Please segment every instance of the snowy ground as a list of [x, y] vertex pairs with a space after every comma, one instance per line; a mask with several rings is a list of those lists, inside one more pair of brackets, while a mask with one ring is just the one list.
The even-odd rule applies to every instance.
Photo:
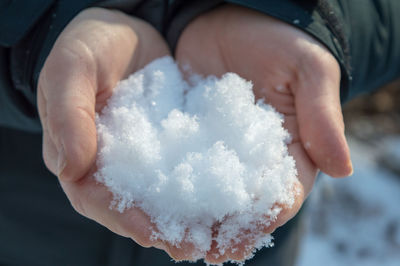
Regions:
[[309, 210], [310, 214], [306, 223], [306, 230], [301, 249], [298, 266], [400, 266], [400, 176], [398, 172], [400, 161], [400, 137], [388, 138], [379, 145], [370, 146], [354, 139], [350, 140], [354, 169], [354, 174], [351, 178], [339, 179], [333, 179], [327, 176], [322, 176], [317, 184], [319, 188], [314, 190], [309, 200]]

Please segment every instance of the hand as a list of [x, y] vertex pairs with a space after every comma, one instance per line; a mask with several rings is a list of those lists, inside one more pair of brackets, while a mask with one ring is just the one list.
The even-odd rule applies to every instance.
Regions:
[[156, 58], [169, 54], [167, 46], [159, 34], [148, 24], [138, 19], [134, 19], [119, 12], [95, 8], [85, 10], [72, 20], [59, 37], [45, 63], [40, 76], [38, 88], [38, 106], [43, 129], [43, 155], [46, 165], [58, 178], [73, 207], [81, 214], [100, 223], [119, 235], [130, 237], [143, 246], [155, 246], [167, 250], [172, 256], [179, 257], [179, 250], [176, 255], [174, 248], [160, 242], [150, 240], [151, 230], [149, 217], [138, 209], [132, 208], [122, 213], [108, 209], [112, 200], [112, 196], [105, 186], [96, 182], [92, 175], [96, 170], [95, 162], [97, 151], [97, 142], [95, 120], [95, 112], [101, 110], [118, 82]]
[[[312, 37], [290, 25], [260, 13], [248, 9], [230, 5], [224, 5], [193, 20], [182, 33], [176, 49], [176, 57], [182, 66], [189, 65], [194, 73], [219, 76], [227, 72], [234, 72], [247, 79], [253, 81], [256, 98], [263, 98], [280, 112], [284, 114], [286, 127], [294, 139], [289, 146], [289, 153], [295, 158], [298, 171], [299, 187], [301, 192], [296, 198], [295, 204], [290, 208], [286, 207], [271, 226], [263, 229], [266, 233], [271, 232], [291, 219], [298, 211], [306, 197], [312, 189], [318, 168], [330, 175], [337, 177], [351, 175], [352, 169], [348, 147], [344, 134], [344, 127], [339, 96], [340, 70], [338, 63], [328, 50]], [[235, 252], [228, 251], [226, 255], [216, 259], [213, 255], [218, 252], [212, 249], [206, 260], [212, 263], [219, 263], [229, 259], [242, 260], [247, 254], [242, 244]], [[251, 241], [244, 239], [244, 243]]]

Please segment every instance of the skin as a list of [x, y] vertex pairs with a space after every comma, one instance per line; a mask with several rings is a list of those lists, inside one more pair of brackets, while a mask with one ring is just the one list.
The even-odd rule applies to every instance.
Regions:
[[[175, 52], [177, 61], [183, 66], [190, 65], [191, 71], [205, 75], [213, 75], [220, 76], [227, 72], [234, 72], [247, 79], [253, 81], [256, 98], [262, 98], [285, 116], [284, 127], [292, 134], [293, 141], [287, 148], [296, 161], [299, 182], [297, 186], [300, 192], [296, 197], [293, 207], [283, 206], [283, 210], [276, 221], [269, 227], [260, 229], [267, 233], [272, 232], [278, 227], [284, 224], [296, 214], [313, 186], [318, 169], [334, 177], [341, 177], [351, 175], [353, 171], [348, 147], [344, 133], [344, 126], [339, 96], [340, 78], [340, 68], [336, 60], [324, 46], [310, 36], [296, 28], [273, 18], [249, 9], [231, 5], [225, 5], [198, 17], [189, 24], [182, 33]], [[226, 255], [216, 259], [217, 250], [213, 249], [206, 258], [210, 263], [220, 263], [228, 259], [242, 260], [248, 253], [244, 246], [252, 243], [252, 239], [243, 239], [236, 252], [228, 251]]]
[[97, 145], [95, 121], [95, 113], [101, 110], [105, 106], [107, 98], [112, 94], [112, 90], [119, 80], [126, 78], [132, 73], [140, 69], [153, 60], [170, 53], [166, 44], [158, 32], [145, 22], [125, 15], [123, 13], [96, 8], [92, 8], [82, 12], [73, 19], [61, 34], [57, 40], [45, 63], [40, 75], [37, 94], [39, 112], [43, 130], [43, 157], [46, 165], [51, 172], [57, 175], [63, 189], [75, 210], [81, 214], [98, 222], [117, 234], [131, 238], [144, 247], [153, 246], [169, 248], [150, 240], [150, 219], [141, 211], [134, 208], [122, 213], [108, 209], [113, 196], [103, 185], [97, 183], [93, 178], [93, 174], [96, 170], [95, 162], [97, 150]]
[[[38, 106], [43, 129], [43, 158], [50, 171], [56, 175], [73, 207], [81, 214], [98, 222], [117, 234], [131, 238], [144, 247], [153, 246], [164, 250], [176, 260], [192, 259], [194, 247], [184, 242], [178, 248], [163, 242], [150, 239], [152, 225], [148, 216], [138, 209], [132, 208], [122, 213], [108, 208], [113, 196], [105, 187], [93, 179], [97, 149], [95, 119], [95, 113], [102, 109], [116, 84], [154, 59], [169, 54], [168, 47], [158, 32], [145, 22], [115, 11], [93, 8], [82, 12], [71, 21], [58, 38], [41, 71], [38, 88]], [[219, 75], [231, 71], [254, 81], [256, 97], [263, 97], [285, 116], [285, 126], [294, 138], [288, 149], [296, 160], [299, 176], [298, 188], [300, 192], [292, 209], [285, 206], [277, 221], [267, 228], [259, 228], [268, 234], [295, 215], [312, 188], [318, 168], [333, 176], [346, 176], [352, 172], [349, 152], [345, 138], [339, 99], [340, 70], [336, 60], [322, 45], [304, 33], [288, 25], [261, 14], [245, 9], [227, 5], [200, 16], [191, 22], [184, 31], [178, 43], [176, 54], [177, 60], [183, 64], [189, 63], [194, 71], [206, 75], [210, 74]], [[219, 263], [228, 259], [242, 260], [248, 253], [244, 247], [252, 244], [252, 239], [242, 239], [234, 253], [229, 249], [226, 254], [216, 259], [215, 243], [205, 259], [211, 263]]]

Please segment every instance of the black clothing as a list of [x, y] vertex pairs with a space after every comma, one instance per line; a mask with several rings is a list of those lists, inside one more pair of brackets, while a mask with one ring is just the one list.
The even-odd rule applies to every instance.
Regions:
[[[307, 32], [323, 43], [332, 53], [340, 64], [342, 73], [341, 90], [341, 100], [345, 101], [363, 92], [370, 91], [399, 76], [400, 48], [400, 1], [394, 0], [246, 0], [108, 0], [104, 1], [94, 0], [0, 0], [0, 265], [172, 265], [167, 255], [157, 249], [143, 249], [130, 240], [117, 236], [98, 224], [79, 215], [73, 210], [58, 183], [57, 179], [46, 170], [41, 156], [41, 129], [36, 106], [36, 88], [40, 71], [57, 37], [71, 19], [83, 9], [93, 6], [118, 9], [148, 21], [166, 37], [170, 45], [174, 47], [182, 30], [194, 17], [221, 4], [230, 3], [254, 9], [284, 21]], [[281, 265], [290, 265], [300, 233], [296, 217], [275, 233], [276, 247], [255, 255], [263, 258], [252, 260], [247, 265]]]
[[266, 1], [252, 0], [110, 0], [103, 1], [95, 0], [46, 0], [14, 1], [0, 0], [0, 52], [1, 56], [0, 83], [0, 125], [36, 132], [41, 132], [36, 109], [36, 87], [40, 70], [58, 35], [75, 15], [87, 7], [96, 6], [119, 9], [148, 21], [165, 35], [171, 46], [175, 45], [182, 29], [197, 15], [223, 3], [231, 3], [254, 9], [282, 20], [309, 33], [324, 44], [338, 60], [342, 70], [341, 97], [343, 102], [361, 93], [371, 91], [399, 76], [400, 68], [400, 18], [397, 14], [400, 9], [400, 0], [270, 0]]

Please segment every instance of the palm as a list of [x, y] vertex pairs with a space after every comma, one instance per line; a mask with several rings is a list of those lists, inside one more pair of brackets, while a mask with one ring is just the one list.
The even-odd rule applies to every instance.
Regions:
[[[225, 6], [195, 19], [184, 31], [178, 43], [176, 54], [177, 60], [183, 65], [190, 65], [192, 71], [205, 75], [221, 75], [227, 72], [233, 72], [253, 82], [256, 97], [263, 98], [280, 112], [284, 114], [286, 127], [294, 139], [289, 146], [289, 153], [295, 158], [298, 171], [300, 194], [296, 197], [296, 202], [292, 208], [284, 210], [273, 225], [265, 230], [270, 232], [287, 221], [297, 213], [307, 195], [311, 191], [318, 168], [334, 176], [341, 176], [349, 174], [351, 170], [347, 145], [344, 138], [339, 96], [340, 73], [338, 64], [331, 54], [315, 40], [293, 27], [261, 14], [248, 10], [231, 6]], [[240, 250], [230, 258], [241, 258], [244, 253]], [[208, 256], [209, 260], [214, 261], [213, 256]], [[326, 92], [326, 88], [332, 91]]]

